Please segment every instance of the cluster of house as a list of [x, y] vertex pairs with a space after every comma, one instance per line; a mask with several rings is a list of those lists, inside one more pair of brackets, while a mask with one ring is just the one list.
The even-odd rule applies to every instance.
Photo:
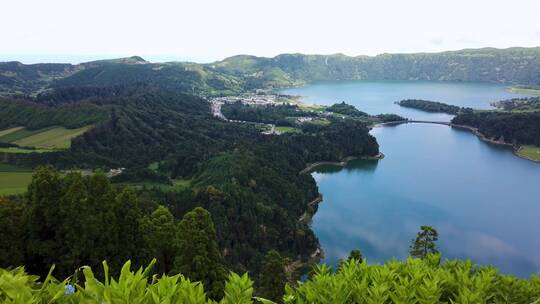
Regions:
[[217, 97], [210, 100], [211, 104], [218, 103], [222, 104], [227, 103], [233, 103], [240, 102], [244, 104], [251, 105], [265, 105], [276, 104], [280, 103], [276, 101], [277, 97], [276, 95], [270, 95], [261, 95], [239, 96], [233, 96]]
[[110, 169], [109, 172], [106, 173], [106, 176], [110, 178], [114, 176], [120, 175], [125, 169], [126, 168], [118, 168], [114, 169]]
[[309, 122], [313, 121], [313, 117], [299, 117], [295, 120], [299, 123]]

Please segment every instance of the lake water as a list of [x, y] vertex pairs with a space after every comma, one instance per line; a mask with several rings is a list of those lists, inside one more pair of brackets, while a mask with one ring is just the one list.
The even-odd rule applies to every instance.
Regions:
[[487, 83], [445, 82], [439, 81], [344, 81], [340, 82], [323, 82], [280, 91], [285, 94], [304, 96], [304, 100], [309, 103], [328, 105], [344, 101], [355, 106], [359, 109], [370, 114], [393, 113], [411, 119], [424, 120], [449, 121], [452, 116], [445, 114], [439, 114], [427, 113], [408, 108], [401, 107], [394, 102], [406, 99], [422, 99], [442, 102], [463, 107], [470, 107], [478, 109], [490, 109], [490, 102], [517, 97], [526, 97], [527, 95], [506, 92], [506, 85]]
[[[445, 258], [468, 258], [479, 264], [493, 264], [503, 272], [526, 276], [540, 271], [540, 165], [515, 157], [510, 149], [485, 143], [469, 132], [440, 125], [424, 124], [406, 124], [397, 126], [372, 129], [386, 157], [380, 161], [356, 161], [346, 168], [324, 167], [313, 173], [324, 199], [314, 217], [312, 226], [326, 254], [324, 262], [333, 263], [347, 256], [351, 249], [360, 249], [370, 263], [380, 263], [392, 258], [405, 259], [408, 255], [408, 247], [421, 225], [433, 225], [440, 233], [438, 245]], [[308, 101], [327, 104], [343, 100], [371, 113], [392, 112], [416, 119], [445, 120], [452, 118], [411, 110], [406, 111], [394, 105], [394, 101], [406, 98], [418, 98], [433, 99], [458, 105], [487, 108], [490, 101], [516, 96], [505, 91], [504, 86], [489, 84], [406, 82], [348, 82], [343, 83], [323, 83], [283, 91], [284, 93], [304, 95]]]

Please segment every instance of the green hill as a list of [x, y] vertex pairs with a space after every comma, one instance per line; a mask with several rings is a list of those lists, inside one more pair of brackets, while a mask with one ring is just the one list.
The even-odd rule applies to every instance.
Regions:
[[347, 56], [342, 54], [322, 55], [284, 54], [271, 58], [242, 55], [235, 56], [209, 64], [201, 64], [180, 62], [160, 63], [151, 63], [138, 56], [117, 59], [94, 61], [76, 65], [66, 64], [41, 64], [27, 65], [16, 62], [0, 63], [0, 94], [29, 94], [34, 95], [52, 88], [75, 86], [90, 86], [121, 85], [142, 83], [162, 86], [168, 90], [206, 96], [241, 93], [246, 90], [267, 89], [297, 85], [308, 82], [327, 80], [438, 80], [494, 82], [535, 86], [540, 84], [540, 76], [537, 72], [540, 68], [540, 47], [498, 49], [492, 48], [470, 49], [437, 53], [385, 54], [374, 56]]
[[433, 80], [476, 81], [510, 83], [531, 84], [540, 84], [540, 75], [534, 72], [540, 70], [540, 48], [536, 48], [520, 48], [498, 49], [490, 48], [474, 49], [436, 53], [394, 54], [384, 54], [372, 57], [364, 56], [352, 57], [340, 54], [324, 55], [283, 54], [272, 58], [265, 58], [249, 56], [236, 56], [211, 64], [217, 70], [237, 75], [243, 75], [248, 78], [260, 79], [259, 73], [274, 68], [284, 73], [278, 79], [291, 79], [291, 85], [295, 82], [308, 82], [326, 80]]

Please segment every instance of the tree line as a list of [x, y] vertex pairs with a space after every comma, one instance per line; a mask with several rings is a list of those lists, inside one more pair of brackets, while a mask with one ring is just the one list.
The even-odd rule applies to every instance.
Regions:
[[516, 145], [533, 145], [540, 146], [540, 112], [510, 112], [488, 111], [480, 111], [472, 113], [457, 115], [452, 121], [453, 124], [470, 126], [475, 128], [487, 137], [492, 139], [499, 140]]
[[[80, 275], [75, 274], [59, 281], [53, 276], [54, 266], [38, 283], [36, 277], [29, 276], [23, 268], [0, 269], [0, 299], [7, 302], [26, 303], [192, 303], [200, 304], [211, 303], [233, 304], [270, 303], [298, 304], [303, 303], [518, 303], [534, 303], [540, 300], [540, 277], [533, 275], [527, 280], [501, 274], [492, 266], [476, 266], [471, 261], [453, 260], [441, 261], [441, 254], [425, 251], [421, 248], [430, 247], [437, 238], [436, 230], [428, 226], [423, 226], [411, 249], [421, 249], [422, 258], [411, 257], [404, 261], [391, 260], [383, 264], [367, 264], [358, 250], [353, 250], [347, 259], [341, 262], [334, 271], [326, 265], [316, 266], [304, 282], [292, 285], [285, 282], [283, 260], [275, 250], [267, 254], [262, 272], [254, 284], [247, 274], [241, 275], [231, 273], [218, 284], [208, 281], [209, 277], [217, 278], [221, 268], [217, 264], [207, 272], [203, 272], [210, 263], [206, 257], [215, 256], [206, 250], [214, 247], [211, 236], [201, 240], [200, 235], [212, 235], [212, 230], [204, 210], [199, 208], [190, 213], [178, 225], [180, 233], [192, 232], [195, 236], [185, 239], [180, 245], [185, 249], [207, 254], [198, 255], [192, 260], [193, 264], [182, 268], [182, 274], [155, 273], [156, 260], [152, 259], [147, 266], [133, 269], [132, 261], [125, 262], [120, 271], [112, 269], [107, 261], [102, 262], [102, 271], [87, 266], [79, 268]], [[195, 267], [199, 278], [189, 277]], [[183, 254], [184, 259], [191, 257]]]
[[405, 99], [395, 103], [403, 107], [413, 108], [416, 109], [428, 112], [434, 112], [445, 113], [453, 115], [456, 115], [460, 113], [472, 113], [473, 109], [471, 108], [466, 108], [447, 104], [440, 102], [424, 100], [416, 99]]
[[[318, 196], [316, 183], [310, 175], [298, 174], [310, 163], [321, 161], [338, 161], [348, 156], [372, 156], [378, 154], [378, 145], [365, 123], [349, 119], [332, 121], [329, 125], [306, 126], [301, 134], [267, 135], [248, 125], [224, 122], [212, 117], [208, 102], [198, 97], [149, 88], [142, 90], [111, 90], [93, 98], [81, 100], [108, 109], [107, 119], [73, 141], [70, 150], [58, 152], [20, 155], [8, 154], [4, 158], [13, 164], [29, 167], [52, 163], [57, 169], [100, 168], [126, 168], [125, 173], [113, 178], [115, 182], [150, 182], [167, 184], [179, 179], [188, 181], [189, 187], [182, 189], [166, 189], [159, 187], [148, 187], [134, 190], [141, 204], [147, 205], [156, 200], [166, 206], [177, 221], [195, 207], [203, 207], [210, 212], [214, 220], [219, 247], [223, 249], [223, 257], [229, 268], [239, 272], [248, 271], [260, 272], [266, 252], [275, 249], [285, 256], [295, 260], [308, 260], [319, 242], [308, 225], [297, 221], [308, 209], [307, 203]], [[64, 96], [55, 100], [67, 100], [57, 105], [50, 105], [51, 109], [78, 103], [66, 102], [71, 99]], [[157, 164], [155, 169], [149, 169], [149, 164]], [[83, 92], [72, 96], [87, 96]]]

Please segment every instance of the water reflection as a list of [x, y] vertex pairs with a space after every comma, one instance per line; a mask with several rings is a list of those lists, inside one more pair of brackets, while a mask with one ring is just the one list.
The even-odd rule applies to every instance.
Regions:
[[507, 92], [504, 85], [489, 83], [457, 82], [443, 81], [332, 81], [311, 84], [301, 87], [286, 89], [280, 92], [287, 94], [305, 96], [306, 102], [329, 105], [338, 102], [344, 101], [355, 106], [359, 109], [370, 114], [393, 113], [409, 118], [437, 121], [450, 121], [453, 116], [442, 113], [427, 113], [408, 108], [400, 107], [394, 103], [399, 100], [412, 98], [439, 101], [463, 107], [471, 107], [479, 109], [490, 109], [490, 103], [494, 101], [516, 97], [525, 97], [526, 95]]
[[315, 173], [334, 173], [344, 171], [348, 172], [349, 171], [353, 171], [359, 169], [370, 171], [375, 171], [378, 164], [378, 160], [368, 160], [356, 159], [348, 162], [345, 166], [329, 164], [326, 164], [318, 166], [312, 171]]
[[381, 128], [373, 130], [386, 156], [382, 161], [353, 161], [344, 170], [334, 167], [319, 168], [313, 174], [324, 196], [324, 200], [313, 220], [313, 227], [326, 253], [325, 263], [335, 263], [338, 259], [346, 257], [351, 249], [359, 248], [371, 263], [382, 262], [392, 258], [405, 259], [408, 255], [408, 246], [421, 225], [432, 225], [438, 229], [440, 236], [439, 247], [447, 258], [471, 258], [475, 263], [494, 264], [504, 272], [527, 276], [540, 270], [540, 238], [540, 223], [537, 218], [540, 213], [538, 181], [540, 177], [540, 165], [528, 162], [514, 156], [510, 149], [487, 144], [468, 132], [443, 126], [412, 124], [389, 128]]

